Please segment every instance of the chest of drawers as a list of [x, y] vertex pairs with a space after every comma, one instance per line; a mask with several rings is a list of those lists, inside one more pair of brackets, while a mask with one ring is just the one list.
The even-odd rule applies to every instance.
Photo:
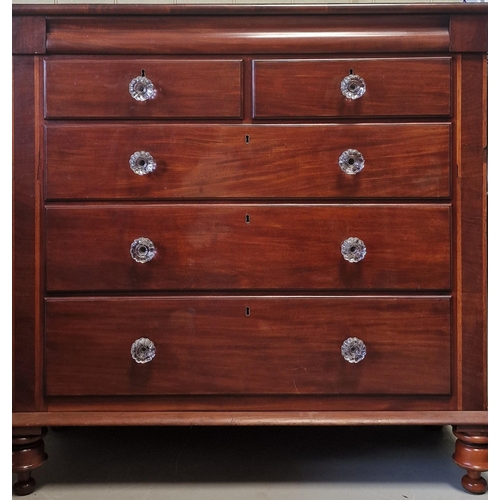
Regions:
[[13, 6], [14, 160], [13, 470], [18, 473], [17, 495], [33, 492], [31, 472], [47, 459], [42, 439], [47, 425], [453, 425], [457, 441], [454, 460], [467, 471], [461, 484], [475, 494], [487, 490], [481, 472], [487, 470], [486, 338], [486, 5], [446, 5], [388, 6], [97, 6]]

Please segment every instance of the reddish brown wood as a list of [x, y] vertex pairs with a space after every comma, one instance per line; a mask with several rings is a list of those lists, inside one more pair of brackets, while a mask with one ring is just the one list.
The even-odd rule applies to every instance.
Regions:
[[[241, 198], [326, 198], [429, 197], [444, 198], [450, 196], [450, 152], [451, 130], [449, 124], [428, 124], [305, 125], [168, 125], [146, 124], [136, 128], [126, 124], [115, 125], [101, 124], [48, 125], [46, 132], [47, 149], [46, 190], [48, 200], [94, 199]], [[365, 160], [365, 168], [358, 175], [347, 175], [339, 168], [338, 159], [343, 152], [353, 148], [360, 150]], [[137, 151], [147, 151], [153, 156], [157, 167], [152, 174], [137, 176], [129, 167], [130, 156]]]
[[[33, 446], [20, 443], [15, 464], [39, 465], [44, 459], [40, 425], [285, 425], [452, 424], [457, 426], [457, 462], [468, 471], [463, 487], [479, 493], [486, 489], [479, 475], [486, 467], [486, 164], [486, 5], [434, 4], [282, 6], [93, 5], [13, 6], [13, 53], [14, 99], [13, 423], [16, 436], [34, 436]], [[338, 352], [344, 334], [363, 336], [369, 340], [367, 358], [357, 365], [346, 364]], [[136, 337], [158, 332], [156, 358], [142, 367], [130, 360], [130, 344]], [[362, 173], [347, 178], [337, 169], [338, 149], [359, 148], [368, 160]], [[134, 151], [151, 149], [159, 163], [154, 174], [142, 177], [131, 174], [127, 160]], [[138, 104], [128, 95], [128, 83], [143, 70], [158, 90], [154, 100]], [[141, 235], [153, 239], [158, 253], [150, 264], [137, 264], [129, 257], [130, 242]], [[347, 263], [340, 255], [340, 241], [354, 235], [366, 240], [368, 255], [358, 264]], [[340, 80], [351, 71], [366, 79], [367, 93], [355, 102], [340, 97]], [[21, 469], [17, 493], [28, 493], [33, 486], [29, 470]]]
[[[449, 357], [450, 347], [450, 298], [435, 299], [321, 298], [276, 298], [242, 297], [217, 299], [89, 299], [49, 300], [46, 309], [46, 390], [48, 395], [251, 394], [448, 394], [450, 389]], [[340, 352], [341, 345], [349, 336], [358, 336], [366, 344], [367, 354], [365, 359], [355, 365], [345, 361]], [[156, 345], [156, 356], [149, 363], [139, 364], [132, 360], [130, 349], [133, 342], [144, 335]], [[422, 319], [414, 321], [416, 313]]]
[[459, 421], [466, 422], [471, 425], [484, 425], [486, 421], [486, 412], [427, 411], [423, 413], [422, 411], [311, 411], [305, 412], [275, 411], [254, 411], [250, 410], [243, 412], [219, 411], [177, 411], [169, 412], [147, 411], [120, 411], [120, 421], [116, 419], [116, 411], [79, 411], [56, 411], [36, 413], [20, 413], [13, 415], [16, 425], [29, 425], [34, 421], [40, 421], [47, 425], [59, 426], [100, 425], [104, 426], [115, 425], [140, 425], [144, 426], [155, 425], [281, 425], [336, 425], [340, 426], [361, 425], [448, 425]]
[[486, 480], [482, 477], [481, 473], [488, 470], [488, 431], [486, 426], [475, 426], [475, 427], [459, 425], [453, 428], [453, 432], [457, 438], [455, 450], [453, 458], [460, 467], [466, 469], [467, 473], [462, 479], [462, 485], [468, 491], [475, 494], [482, 494], [486, 492], [487, 488]]
[[[91, 411], [96, 412], [131, 412], [138, 411], [177, 412], [196, 411], [201, 413], [215, 411], [236, 412], [243, 416], [248, 411], [273, 412], [288, 412], [292, 418], [297, 412], [316, 412], [341, 411], [345, 412], [368, 411], [376, 412], [393, 411], [421, 413], [424, 420], [427, 412], [443, 412], [443, 417], [455, 407], [449, 395], [426, 395], [422, 394], [410, 395], [379, 395], [327, 394], [315, 395], [294, 393], [289, 395], [283, 394], [253, 395], [249, 394], [227, 395], [216, 394], [210, 395], [170, 395], [124, 396], [59, 396], [47, 397], [46, 411], [51, 412]], [[274, 422], [270, 414], [270, 423]], [[486, 411], [483, 418], [486, 422]], [[461, 421], [457, 416], [457, 423]]]
[[[120, 17], [110, 24], [108, 19], [95, 17], [74, 19], [52, 17], [48, 19], [49, 31], [47, 42], [48, 50], [60, 53], [96, 53], [109, 52], [127, 54], [172, 54], [201, 53], [209, 54], [316, 53], [358, 53], [419, 51], [440, 52], [448, 50], [449, 42], [448, 20], [447, 16], [378, 16], [374, 18], [369, 16], [349, 17], [343, 15], [327, 16], [314, 14], [309, 16], [279, 15], [270, 19], [266, 16], [244, 16], [236, 15], [220, 17], [217, 21], [218, 30], [209, 29], [212, 21], [204, 16], [146, 17]], [[357, 43], [353, 46], [353, 34], [357, 35]]]
[[464, 410], [481, 410], [487, 408], [487, 303], [486, 299], [487, 281], [487, 256], [486, 225], [487, 221], [486, 206], [487, 201], [486, 176], [486, 160], [485, 149], [487, 144], [485, 115], [486, 109], [486, 62], [481, 55], [462, 56], [460, 66], [462, 103], [461, 110], [459, 177], [459, 185], [461, 201], [460, 226], [461, 263], [458, 278], [460, 282], [462, 315], [460, 319], [461, 377]]
[[479, 52], [483, 53], [487, 51], [488, 41], [488, 29], [487, 14], [474, 16], [462, 14], [450, 16], [450, 52]]
[[[45, 118], [161, 118], [191, 118], [204, 117], [240, 118], [242, 114], [241, 76], [242, 64], [241, 60], [161, 60], [144, 57], [139, 59], [105, 58], [98, 59], [78, 58], [67, 59], [55, 58], [45, 59]], [[142, 75], [142, 70], [153, 83], [155, 90], [155, 98], [140, 102], [132, 98], [129, 92], [129, 83], [135, 78]]]
[[35, 306], [40, 292], [36, 287], [36, 269], [35, 262], [38, 258], [34, 245], [36, 226], [36, 183], [35, 112], [35, 87], [37, 83], [35, 73], [35, 61], [33, 57], [25, 56], [16, 56], [13, 62], [13, 214], [13, 307], [13, 410], [18, 411], [36, 411], [36, 370], [35, 327], [37, 319]]
[[12, 50], [13, 54], [45, 54], [46, 29], [46, 21], [44, 17], [40, 16], [19, 16], [12, 18]]
[[62, 4], [50, 5], [33, 5], [12, 4], [13, 15], [63, 15], [70, 16], [74, 15], [83, 16], [115, 16], [132, 15], [136, 17], [156, 15], [171, 16], [233, 16], [237, 15], [250, 16], [264, 15], [273, 17], [277, 15], [294, 15], [301, 16], [314, 14], [319, 15], [348, 15], [361, 16], [386, 14], [393, 16], [397, 14], [410, 17], [416, 14], [422, 15], [461, 14], [484, 14], [488, 12], [487, 5], [447, 3], [443, 2], [436, 5], [423, 2], [419, 4], [410, 3], [401, 5], [385, 4], [372, 5], [368, 4], [357, 5], [345, 4], [319, 4], [313, 5], [303, 4], [287, 5], [257, 4], [235, 5], [213, 4], [181, 5], [162, 4], [156, 5], [152, 4], [130, 5], [123, 4], [117, 5], [95, 4], [67, 5]]
[[13, 472], [17, 474], [17, 480], [13, 486], [14, 493], [19, 496], [27, 495], [33, 492], [36, 482], [31, 476], [31, 472], [41, 466], [47, 460], [47, 455], [44, 450], [44, 445], [43, 438], [47, 432], [47, 428], [31, 427], [14, 427], [13, 432], [12, 464]]
[[[418, 58], [329, 59], [301, 60], [256, 60], [253, 67], [254, 75], [254, 118], [290, 117], [379, 116], [417, 116], [421, 115], [446, 116], [450, 115], [450, 57], [437, 58]], [[351, 72], [362, 77], [366, 83], [366, 93], [360, 98], [353, 100], [345, 98], [340, 91], [340, 84]]]
[[[127, 205], [106, 206], [84, 205], [77, 207], [51, 206], [46, 209], [46, 286], [49, 291], [78, 290], [151, 290], [312, 289], [373, 290], [392, 289], [445, 290], [450, 287], [450, 207], [446, 205], [287, 205], [228, 204]], [[149, 263], [136, 263], [129, 254], [132, 241], [144, 236], [154, 243], [158, 253]], [[349, 237], [359, 237], [366, 245], [367, 255], [360, 263], [349, 263], [341, 255], [341, 244]]]

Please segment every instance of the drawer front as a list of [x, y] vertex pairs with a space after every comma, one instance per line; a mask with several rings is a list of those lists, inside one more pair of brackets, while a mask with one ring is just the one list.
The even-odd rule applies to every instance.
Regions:
[[[52, 118], [204, 118], [209, 117], [240, 118], [242, 114], [242, 99], [241, 60], [192, 60], [106, 59], [60, 59], [55, 58], [45, 61], [45, 118]], [[153, 84], [153, 97], [143, 101], [139, 101], [132, 97], [128, 87], [134, 79], [142, 75], [143, 70], [145, 75]]]
[[[46, 208], [46, 282], [48, 290], [103, 290], [280, 289], [393, 289], [446, 290], [450, 288], [450, 225], [451, 211], [448, 205], [282, 205], [179, 204], [175, 205], [84, 205], [72, 207], [54, 206]], [[357, 238], [364, 242], [366, 254], [363, 260], [353, 264], [343, 257], [340, 246], [350, 238]], [[131, 256], [131, 244], [141, 238], [146, 238], [152, 242], [150, 262], [137, 263]], [[149, 251], [144, 245], [139, 251], [147, 255]]]
[[[140, 126], [99, 124], [87, 125], [49, 125], [46, 130], [47, 155], [46, 166], [46, 197], [51, 200], [92, 199], [199, 198], [281, 198], [446, 197], [450, 196], [450, 124], [382, 124], [354, 125], [159, 125], [144, 124]], [[343, 156], [358, 163], [362, 169], [354, 175], [341, 170], [339, 159]], [[148, 153], [147, 159], [155, 165], [154, 170], [146, 174], [142, 168], [137, 175], [130, 167], [146, 159], [143, 152]]]
[[[449, 116], [451, 111], [450, 97], [451, 73], [451, 58], [447, 57], [430, 58], [342, 59], [305, 60], [258, 60], [253, 62], [254, 94], [254, 118], [294, 117], [377, 116]], [[345, 98], [341, 91], [341, 82], [352, 73], [364, 79], [366, 90], [362, 97], [354, 99]]]
[[[373, 298], [353, 297], [310, 297], [152, 298], [48, 299], [46, 305], [46, 393], [52, 396], [81, 395], [247, 394], [450, 394], [450, 297], [416, 298]], [[357, 337], [365, 344], [366, 357], [357, 363], [346, 362], [341, 353], [341, 345], [349, 337]], [[147, 363], [138, 363], [131, 358], [131, 345], [141, 337], [149, 338], [155, 346], [155, 357]]]

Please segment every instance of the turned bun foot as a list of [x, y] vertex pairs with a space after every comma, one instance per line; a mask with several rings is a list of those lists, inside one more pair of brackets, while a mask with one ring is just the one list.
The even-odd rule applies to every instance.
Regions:
[[475, 428], [457, 427], [452, 430], [457, 439], [453, 458], [460, 467], [466, 469], [467, 473], [462, 479], [462, 485], [466, 491], [475, 494], [484, 494], [487, 490], [487, 481], [482, 477], [481, 473], [487, 471], [488, 467], [488, 441], [487, 428], [483, 427], [479, 428]]
[[31, 471], [39, 467], [46, 461], [47, 457], [44, 448], [43, 436], [47, 433], [45, 428], [25, 428], [20, 429], [14, 429], [13, 434], [12, 464], [13, 472], [17, 474], [17, 480], [13, 486], [13, 491], [15, 495], [22, 496], [27, 495], [33, 492], [36, 484], [35, 480], [31, 476]]
[[467, 474], [463, 476], [461, 483], [465, 490], [475, 494], [484, 494], [487, 490], [487, 484], [486, 480], [482, 477], [481, 472], [475, 471], [467, 471]]
[[33, 492], [36, 484], [35, 480], [31, 476], [31, 472], [18, 472], [18, 478], [17, 482], [15, 482], [13, 486], [13, 490], [14, 494], [18, 496], [22, 496], [27, 495]]

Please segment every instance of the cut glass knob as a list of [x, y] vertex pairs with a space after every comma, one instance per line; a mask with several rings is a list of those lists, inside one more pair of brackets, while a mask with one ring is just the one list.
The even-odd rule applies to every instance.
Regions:
[[131, 81], [129, 85], [129, 90], [130, 94], [135, 100], [140, 101], [145, 101], [153, 98], [155, 91], [153, 83], [147, 77], [143, 76], [138, 76]]
[[365, 256], [367, 251], [364, 242], [358, 238], [354, 237], [350, 237], [343, 242], [341, 246], [341, 252], [345, 260], [351, 263], [356, 263], [362, 260]]
[[356, 174], [361, 171], [364, 167], [364, 159], [362, 155], [358, 150], [352, 149], [348, 149], [340, 155], [338, 163], [342, 171], [347, 174], [352, 175]]
[[151, 261], [154, 257], [156, 253], [156, 249], [152, 241], [144, 237], [136, 238], [131, 245], [130, 250], [131, 257], [137, 262], [141, 263], [145, 263]]
[[350, 363], [358, 363], [364, 359], [366, 355], [366, 346], [363, 341], [355, 337], [350, 337], [344, 341], [341, 347], [341, 353], [344, 359]]
[[340, 87], [342, 93], [346, 98], [354, 100], [362, 97], [366, 91], [366, 85], [364, 79], [358, 75], [347, 75], [342, 81]]
[[130, 167], [133, 172], [138, 175], [144, 175], [152, 172], [156, 169], [156, 164], [152, 155], [149, 152], [141, 151], [140, 152], [136, 152], [130, 157], [129, 161]]
[[141, 364], [149, 362], [154, 358], [156, 353], [156, 349], [154, 343], [150, 339], [142, 337], [134, 341], [131, 347], [131, 353], [132, 357], [136, 362]]

